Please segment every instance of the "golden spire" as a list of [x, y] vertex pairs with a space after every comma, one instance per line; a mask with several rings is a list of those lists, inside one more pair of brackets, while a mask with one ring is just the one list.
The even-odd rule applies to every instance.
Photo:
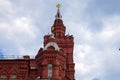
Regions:
[[58, 3], [56, 6], [58, 9], [62, 6]]
[[62, 17], [60, 13], [60, 10], [59, 10], [61, 6], [59, 3], [55, 6], [59, 9], [57, 9], [57, 13], [55, 17], [57, 19], [62, 19]]

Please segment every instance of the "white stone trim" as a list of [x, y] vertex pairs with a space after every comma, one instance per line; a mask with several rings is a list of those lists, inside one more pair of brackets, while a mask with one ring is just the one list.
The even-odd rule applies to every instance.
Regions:
[[49, 42], [43, 49], [43, 50], [47, 50], [47, 48], [51, 46], [55, 48], [55, 51], [59, 51], [60, 49], [58, 45], [54, 42]]

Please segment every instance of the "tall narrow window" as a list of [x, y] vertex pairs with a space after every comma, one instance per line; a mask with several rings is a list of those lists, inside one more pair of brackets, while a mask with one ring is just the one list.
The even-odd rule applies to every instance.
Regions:
[[7, 76], [5, 75], [1, 75], [0, 80], [6, 80], [7, 78]]
[[52, 77], [52, 64], [48, 64], [48, 77]]
[[12, 76], [11, 74], [11, 79], [9, 80], [16, 80], [16, 75], [14, 73]]

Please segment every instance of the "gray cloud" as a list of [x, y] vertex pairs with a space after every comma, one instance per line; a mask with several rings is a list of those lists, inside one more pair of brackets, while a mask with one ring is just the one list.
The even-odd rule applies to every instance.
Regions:
[[[109, 18], [110, 17], [103, 18], [102, 23], [104, 28], [103, 29], [101, 32], [95, 34], [95, 33], [88, 30], [87, 31], [84, 25], [84, 28], [79, 28], [80, 30], [78, 31], [73, 34], [78, 36], [80, 37], [76, 39], [80, 39], [75, 41], [77, 41], [76, 44], [77, 46], [75, 48], [76, 51], [73, 53], [77, 54], [75, 56], [76, 67], [76, 71], [78, 71], [79, 72], [75, 75], [79, 78], [82, 77], [82, 80], [87, 80], [91, 78], [91, 77], [96, 75], [100, 76], [100, 78], [107, 80], [111, 80], [115, 79], [118, 80], [119, 78], [118, 74], [120, 74], [119, 71], [118, 67], [120, 67], [119, 62], [119, 58], [120, 56], [118, 54], [118, 44], [120, 39], [119, 34], [120, 27], [119, 20], [120, 22], [119, 15], [115, 15], [117, 16], [112, 16]], [[83, 40], [84, 41], [80, 43], [82, 44], [77, 44], [77, 43], [81, 42], [79, 40]], [[78, 35], [78, 33], [81, 34], [85, 34], [81, 36]], [[78, 24], [76, 24], [76, 26], [81, 26]], [[111, 76], [114, 75], [115, 77]], [[75, 29], [70, 29], [73, 30]]]

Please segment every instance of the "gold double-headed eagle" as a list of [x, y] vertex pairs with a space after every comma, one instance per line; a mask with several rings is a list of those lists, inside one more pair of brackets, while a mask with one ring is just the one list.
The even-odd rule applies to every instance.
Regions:
[[58, 9], [62, 6], [58, 3], [56, 6]]

